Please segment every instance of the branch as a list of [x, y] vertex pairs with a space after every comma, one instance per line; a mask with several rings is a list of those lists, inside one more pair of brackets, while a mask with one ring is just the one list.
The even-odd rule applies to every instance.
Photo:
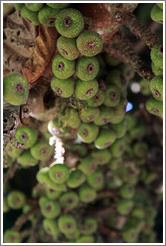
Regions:
[[[122, 37], [122, 35], [119, 31], [119, 33], [115, 34], [111, 43], [105, 43], [104, 46], [105, 51], [110, 55], [123, 62], [130, 67], [142, 77], [147, 80], [151, 80], [154, 76], [154, 75], [151, 68], [148, 68], [136, 53], [135, 53], [133, 45], [127, 38]], [[112, 44], [112, 43], [116, 43], [116, 47]]]
[[12, 229], [15, 231], [20, 231], [21, 227], [26, 223], [30, 216], [37, 212], [39, 210], [39, 206], [37, 206], [33, 208], [29, 211], [27, 213], [23, 214], [19, 217], [18, 218], [15, 223], [15, 224]]
[[[147, 47], [145, 43], [145, 42], [142, 41], [144, 40], [139, 39], [135, 45], [134, 47], [135, 51], [138, 55], [139, 52], [139, 54], [144, 52]], [[153, 22], [151, 24], [150, 22], [149, 28], [151, 29], [152, 33], [157, 33], [158, 29], [159, 31], [161, 26], [159, 23]]]
[[31, 229], [31, 233], [29, 238], [28, 239], [27, 243], [36, 243], [37, 242], [36, 238], [38, 229], [42, 222], [42, 217], [43, 219], [42, 215], [38, 215], [40, 216], [33, 222]]
[[104, 191], [103, 191], [99, 193], [98, 192], [97, 199], [106, 198], [111, 198], [115, 196], [115, 193], [113, 191], [108, 190]]
[[133, 13], [125, 12], [118, 12], [115, 14], [115, 18], [117, 22], [128, 27], [132, 33], [133, 33], [145, 42], [145, 43], [150, 49], [154, 47], [155, 45], [159, 44], [159, 40], [156, 35], [152, 33], [150, 28], [147, 26], [141, 24], [139, 20]]
[[27, 198], [26, 201], [26, 203], [32, 206], [34, 206], [38, 205], [38, 199]]
[[3, 184], [7, 183], [7, 181], [13, 177], [18, 167], [17, 163], [15, 162], [13, 163], [12, 163], [7, 171], [4, 175], [3, 182]]
[[25, 238], [30, 236], [31, 234], [31, 229], [27, 229], [25, 230], [20, 232], [21, 236], [21, 239], [24, 240]]

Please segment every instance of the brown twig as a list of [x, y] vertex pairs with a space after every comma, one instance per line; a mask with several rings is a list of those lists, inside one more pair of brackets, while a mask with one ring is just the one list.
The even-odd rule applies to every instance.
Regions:
[[[134, 46], [134, 49], [137, 54], [143, 53], [147, 47], [144, 41], [140, 39], [139, 39]], [[152, 33], [157, 33], [158, 29], [159, 30], [161, 26], [159, 23], [153, 22], [151, 24], [150, 22], [149, 28], [151, 29]]]
[[152, 48], [156, 45], [159, 44], [159, 41], [156, 35], [152, 33], [150, 28], [149, 27], [149, 26], [142, 25], [139, 20], [133, 13], [125, 12], [118, 12], [116, 13], [115, 14], [115, 18], [117, 22], [128, 27], [132, 33], [133, 33], [137, 36], [142, 40], [144, 41], [146, 45], [150, 48]]
[[37, 199], [27, 198], [26, 203], [30, 205], [34, 206], [38, 205], [38, 200]]
[[[147, 80], [151, 80], [154, 76], [154, 75], [151, 68], [148, 68], [146, 65], [135, 52], [134, 49], [133, 43], [131, 43], [131, 41], [124, 37], [121, 36], [123, 35], [119, 32], [113, 36], [113, 40], [109, 43], [105, 43], [104, 45], [104, 49], [107, 53], [123, 62], [130, 67], [142, 77]], [[115, 43], [116, 45], [116, 46], [112, 44]]]
[[4, 175], [3, 182], [3, 184], [7, 183], [7, 181], [13, 177], [18, 167], [17, 163], [15, 162], [13, 163], [12, 163], [7, 171]]
[[114, 197], [115, 193], [113, 191], [108, 190], [104, 191], [103, 191], [99, 193], [98, 192], [97, 199], [106, 198], [110, 198]]
[[39, 227], [42, 222], [42, 215], [39, 214], [38, 218], [32, 223], [31, 232], [29, 239], [28, 237], [28, 242], [26, 243], [36, 243], [37, 241], [36, 236], [37, 238], [37, 233], [36, 233]]
[[113, 206], [109, 206], [98, 210], [92, 210], [88, 211], [88, 213], [86, 214], [94, 216], [99, 217], [99, 218], [104, 217], [111, 213], [111, 212], [115, 212], [115, 208]]
[[14, 227], [13, 225], [13, 230], [17, 231], [21, 231], [20, 230], [23, 225], [24, 224], [26, 223], [30, 216], [37, 212], [39, 210], [39, 206], [35, 206], [37, 207], [34, 207], [29, 211], [27, 213], [23, 214], [19, 217], [18, 218], [16, 221]]
[[21, 236], [21, 238], [22, 240], [29, 236], [31, 233], [31, 229], [27, 229], [25, 230], [20, 232]]

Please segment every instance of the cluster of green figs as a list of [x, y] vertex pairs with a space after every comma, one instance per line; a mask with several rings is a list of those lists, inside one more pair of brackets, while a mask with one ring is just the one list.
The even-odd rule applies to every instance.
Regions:
[[[108, 214], [105, 222], [108, 227], [118, 230], [120, 235], [124, 241], [130, 243], [137, 242], [138, 238], [144, 242], [154, 242], [156, 234], [153, 230], [156, 216], [156, 210], [146, 189], [151, 189], [151, 183], [158, 178], [155, 172], [147, 170], [145, 164], [149, 148], [148, 144], [144, 141], [146, 134], [146, 129], [143, 122], [139, 118], [139, 124], [133, 114], [127, 113], [124, 120], [125, 123], [116, 129], [116, 134], [120, 137], [109, 148], [98, 150], [93, 144], [81, 143], [75, 143], [71, 146], [66, 144], [64, 147], [78, 157], [77, 165], [73, 166], [66, 162], [62, 164], [56, 162], [47, 167], [40, 167], [40, 161], [47, 161], [53, 150], [48, 144], [50, 135], [45, 135], [41, 141], [41, 135], [38, 136], [36, 130], [32, 128], [23, 126], [18, 128], [16, 135], [17, 140], [26, 147], [19, 152], [12, 146], [8, 145], [8, 154], [10, 158], [9, 166], [15, 159], [20, 164], [21, 168], [28, 168], [38, 164], [40, 168], [36, 176], [38, 183], [32, 191], [32, 198], [37, 199], [40, 209], [34, 214], [29, 217], [29, 221], [33, 224], [41, 214], [43, 219], [39, 229], [41, 233], [40, 237], [42, 242], [44, 233], [52, 236], [54, 241], [58, 242], [81, 243], [92, 243], [97, 242], [98, 227], [101, 222], [101, 218], [88, 214], [89, 208], [95, 207], [95, 203], [100, 201], [102, 207], [108, 206], [112, 203], [113, 211]], [[22, 210], [22, 213], [26, 213], [32, 209], [33, 205], [28, 203], [28, 197], [21, 191], [14, 189], [8, 184], [4, 186], [3, 211], [7, 212], [11, 209]], [[5, 242], [12, 243], [18, 243], [22, 241], [21, 233], [12, 229], [5, 231], [4, 238]], [[113, 198], [100, 198], [99, 193], [106, 190], [109, 190], [116, 193]], [[156, 196], [159, 201], [162, 197], [157, 192]], [[139, 188], [139, 182], [142, 182], [144, 189]], [[124, 220], [120, 227], [120, 220]], [[88, 209], [88, 204], [91, 205]]]
[[[36, 175], [37, 185], [32, 191], [32, 198], [38, 201], [40, 209], [28, 218], [32, 224], [42, 215], [42, 223], [39, 227], [41, 243], [46, 233], [51, 236], [55, 242], [82, 243], [96, 243], [97, 234], [101, 233], [98, 229], [101, 219], [88, 213], [89, 207], [95, 207], [95, 203], [99, 200], [102, 207], [113, 203], [114, 211], [109, 214], [105, 220], [108, 227], [116, 229], [124, 241], [128, 243], [137, 242], [138, 238], [142, 242], [150, 243], [155, 241], [155, 234], [153, 227], [155, 222], [156, 212], [149, 195], [145, 190], [139, 189], [138, 184], [141, 180], [144, 187], [149, 189], [152, 182], [158, 178], [156, 173], [148, 170], [145, 165], [149, 147], [145, 141], [146, 129], [141, 119], [137, 122], [134, 114], [126, 113], [128, 84], [134, 76], [134, 72], [123, 64], [103, 52], [103, 42], [101, 37], [98, 33], [85, 29], [83, 15], [76, 9], [71, 8], [69, 3], [18, 3], [14, 5], [20, 12], [22, 17], [28, 19], [34, 25], [54, 26], [60, 35], [57, 41], [57, 49], [59, 53], [52, 62], [52, 71], [54, 75], [50, 82], [52, 89], [56, 96], [69, 101], [63, 112], [59, 111], [53, 120], [48, 121], [48, 131], [44, 131], [35, 127], [19, 126], [16, 131], [15, 138], [22, 148], [17, 148], [10, 141], [6, 147], [8, 167], [16, 161], [23, 169], [39, 165], [39, 170]], [[140, 81], [143, 95], [153, 95], [146, 103], [147, 110], [154, 115], [162, 116], [163, 86], [163, 60], [162, 45], [154, 47], [151, 51], [152, 67], [155, 77], [150, 81]], [[18, 106], [26, 103], [29, 94], [28, 83], [22, 75], [17, 73], [11, 73], [4, 78], [4, 100], [12, 105]], [[55, 147], [49, 145], [49, 138], [52, 136], [63, 140], [71, 128], [76, 132], [76, 138], [72, 146], [66, 143], [63, 147], [78, 158], [76, 165], [70, 165], [65, 159], [63, 164], [56, 161], [48, 165], [48, 162], [54, 154]], [[21, 191], [12, 189], [9, 184], [4, 187], [3, 209], [5, 213], [12, 209], [22, 209], [22, 213], [26, 213], [32, 209], [33, 205], [28, 204], [26, 195]], [[23, 239], [20, 232], [11, 229], [4, 232], [4, 242], [9, 243], [20, 243]], [[110, 190], [116, 193], [113, 198], [100, 198], [99, 193], [105, 190]], [[155, 11], [160, 11], [159, 3], [152, 12], [152, 20], [159, 18]], [[161, 200], [160, 194], [155, 195]]]

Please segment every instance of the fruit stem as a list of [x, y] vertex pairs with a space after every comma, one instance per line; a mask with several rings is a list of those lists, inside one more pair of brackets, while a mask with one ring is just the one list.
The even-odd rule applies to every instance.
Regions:
[[13, 162], [9, 167], [7, 172], [4, 174], [3, 182], [4, 186], [8, 181], [10, 179], [13, 177], [18, 167], [18, 166], [17, 162]]
[[12, 230], [16, 231], [20, 231], [20, 230], [25, 223], [26, 223], [30, 216], [37, 212], [39, 210], [39, 206], [36, 206], [34, 207], [29, 211], [26, 213], [25, 213], [18, 217], [18, 218], [15, 223], [15, 224], [12, 229]]

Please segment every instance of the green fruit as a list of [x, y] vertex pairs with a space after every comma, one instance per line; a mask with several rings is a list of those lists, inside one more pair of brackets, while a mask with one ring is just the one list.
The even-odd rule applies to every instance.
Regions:
[[91, 218], [86, 218], [84, 222], [85, 234], [87, 235], [88, 234], [92, 234], [96, 232], [97, 230], [97, 221], [95, 219]]
[[75, 90], [75, 94], [76, 98], [80, 99], [81, 100], [87, 100], [91, 98], [97, 93], [98, 89], [98, 84], [97, 80], [86, 81], [78, 80], [76, 81]]
[[61, 184], [67, 181], [69, 177], [69, 170], [65, 164], [59, 164], [57, 163], [53, 165], [49, 168], [49, 173], [50, 179], [54, 182], [58, 184]]
[[46, 3], [49, 7], [57, 9], [62, 9], [68, 7], [69, 3]]
[[[120, 64], [119, 68], [122, 73], [122, 74], [127, 81], [128, 82], [133, 78], [135, 74], [134, 70], [130, 67], [123, 63], [121, 64]], [[123, 80], [123, 76], [121, 79]]]
[[71, 9], [66, 9], [61, 11], [58, 15], [55, 24], [55, 26], [58, 32], [63, 36], [69, 38], [74, 38], [78, 36], [83, 29], [84, 27], [84, 20], [82, 14], [78, 10], [70, 8]]
[[52, 65], [52, 69], [53, 73], [57, 78], [62, 79], [67, 79], [73, 75], [75, 70], [75, 61], [70, 61], [63, 57], [62, 55], [58, 54], [54, 59]]
[[130, 133], [129, 133], [131, 138], [134, 139], [140, 139], [144, 137], [146, 133], [146, 130], [144, 126], [142, 125], [140, 126], [138, 126], [132, 129], [131, 129]]
[[155, 4], [152, 9], [151, 12], [151, 16], [152, 20], [153, 20], [158, 23], [163, 24], [163, 10], [156, 4]]
[[[32, 208], [32, 206], [28, 204], [25, 204], [23, 207], [22, 211], [24, 212], [22, 213], [26, 213], [29, 212]], [[29, 218], [28, 220], [33, 221], [34, 221], [35, 217], [36, 214], [32, 214]]]
[[25, 3], [25, 6], [31, 11], [36, 12], [40, 10], [43, 6], [43, 3]]
[[130, 199], [133, 197], [135, 192], [134, 187], [129, 184], [125, 184], [120, 188], [119, 193], [123, 198]]
[[77, 39], [77, 46], [81, 54], [88, 57], [94, 56], [98, 54], [102, 51], [103, 47], [103, 41], [101, 37], [97, 32], [91, 31], [85, 31], [81, 33]]
[[138, 239], [138, 233], [136, 229], [135, 228], [131, 228], [131, 229], [126, 230], [122, 232], [122, 236], [126, 243], [136, 243]]
[[42, 204], [40, 201], [40, 206], [42, 215], [48, 219], [53, 219], [60, 215], [61, 210], [60, 206], [58, 202], [46, 199], [45, 201], [42, 201]]
[[[111, 120], [112, 125], [113, 124], [116, 124], [121, 122], [124, 117], [126, 111], [127, 101], [126, 99], [122, 98], [121, 97], [120, 103], [116, 106], [112, 108], [112, 110], [114, 114], [114, 116]], [[121, 120], [120, 122], [116, 122], [119, 120], [117, 119], [121, 119]]]
[[21, 154], [23, 150], [21, 149], [19, 149], [14, 146], [13, 146], [11, 142], [9, 142], [6, 147], [6, 149], [8, 156], [12, 157], [13, 158], [17, 158], [17, 157], [21, 155], [19, 154]]
[[134, 128], [136, 124], [136, 120], [134, 116], [128, 113], [126, 113], [125, 117], [127, 128], [127, 130], [133, 129]]
[[78, 130], [77, 135], [79, 139], [83, 142], [88, 143], [92, 143], [97, 137], [99, 131], [99, 127], [95, 125], [92, 123], [81, 123]]
[[115, 69], [115, 70], [110, 71], [107, 76], [106, 79], [106, 83], [113, 85], [114, 85], [121, 91], [122, 91], [126, 90], [128, 83], [128, 82], [125, 77], [119, 70]]
[[44, 6], [39, 12], [38, 14], [38, 18], [40, 23], [46, 26], [53, 27], [55, 26], [55, 22], [58, 14], [59, 14], [60, 10], [56, 9], [54, 9], [48, 6]]
[[49, 200], [55, 200], [59, 198], [62, 192], [60, 191], [58, 191], [53, 188], [48, 188], [47, 186], [46, 192], [46, 196], [47, 196]]
[[157, 68], [162, 69], [163, 69], [163, 45], [156, 45], [155, 47], [151, 49], [151, 53], [150, 54], [152, 61]]
[[153, 78], [150, 82], [149, 87], [152, 94], [155, 99], [162, 102], [163, 100], [163, 77], [161, 76], [157, 76]]
[[155, 207], [151, 206], [147, 206], [146, 208], [145, 206], [145, 215], [147, 220], [152, 220], [153, 219], [154, 220], [156, 218], [157, 214], [157, 209], [156, 211]]
[[98, 118], [100, 114], [100, 110], [97, 108], [89, 107], [85, 107], [81, 109], [80, 114], [80, 118], [83, 122], [88, 123], [86, 122], [91, 122]]
[[77, 128], [78, 128], [80, 124], [80, 120], [79, 116], [78, 111], [74, 110], [76, 109], [70, 108], [66, 108], [64, 118], [63, 120], [68, 127]]
[[104, 186], [104, 176], [102, 172], [100, 171], [95, 171], [95, 172], [87, 177], [87, 181], [90, 186], [96, 190], [101, 190]]
[[105, 149], [109, 147], [115, 140], [116, 139], [116, 135], [112, 130], [106, 129], [101, 129], [101, 130], [96, 140], [95, 141], [95, 145], [97, 149]]
[[121, 94], [119, 89], [115, 86], [107, 86], [106, 92], [105, 95], [104, 105], [106, 105], [108, 107], [113, 107], [119, 104], [120, 100], [120, 98]]
[[111, 119], [113, 116], [113, 112], [110, 108], [103, 106], [100, 108], [100, 114], [98, 118], [94, 120], [94, 123], [97, 125], [101, 125], [99, 126], [105, 125], [109, 123], [110, 123]]
[[87, 236], [89, 235], [85, 236], [87, 235], [83, 236], [82, 236], [78, 239], [77, 239], [76, 243], [94, 243], [95, 240], [93, 236]]
[[103, 165], [107, 164], [110, 160], [112, 156], [110, 152], [110, 150], [109, 152], [106, 148], [105, 150], [101, 150], [93, 151], [91, 154], [91, 155], [93, 158], [94, 159], [95, 159], [98, 165]]
[[7, 197], [7, 203], [10, 208], [15, 209], [21, 209], [24, 205], [26, 201], [25, 195], [22, 192], [18, 191], [11, 191]]
[[150, 184], [155, 180], [159, 177], [158, 176], [157, 173], [153, 172], [152, 172], [148, 173], [148, 174], [146, 178], [146, 180], [144, 180], [144, 183], [148, 185], [149, 184]]
[[133, 207], [133, 205], [134, 205], [132, 200], [127, 200], [123, 199], [125, 200], [120, 200], [117, 205], [117, 209], [120, 214], [125, 215], [129, 214], [131, 211]]
[[57, 224], [57, 222], [53, 219], [44, 219], [43, 222], [43, 227], [46, 232], [50, 235], [55, 237], [56, 238], [57, 238], [59, 234], [59, 230]]
[[5, 101], [13, 105], [19, 105], [23, 104], [27, 101], [29, 93], [28, 84], [26, 79], [21, 74], [17, 73], [11, 73], [4, 77], [3, 84], [3, 97]]
[[79, 54], [79, 52], [76, 45], [76, 39], [67, 38], [62, 36], [60, 36], [57, 41], [57, 48], [59, 52], [62, 56], [68, 60], [74, 60], [78, 58]]
[[148, 112], [152, 114], [157, 116], [162, 117], [163, 113], [163, 103], [153, 98], [151, 98], [147, 100], [146, 104], [146, 108]]
[[23, 153], [17, 158], [17, 162], [23, 166], [25, 167], [34, 166], [38, 163], [38, 162], [39, 161], [34, 158], [33, 157], [30, 152], [30, 150], [28, 150]]
[[120, 157], [112, 159], [109, 165], [109, 168], [114, 171], [115, 170], [119, 168], [119, 167], [123, 165], [122, 159]]
[[102, 105], [105, 99], [105, 92], [101, 90], [98, 90], [98, 91], [92, 98], [87, 100], [87, 102], [88, 106], [93, 107], [97, 107]]
[[79, 190], [79, 195], [80, 199], [83, 203], [87, 203], [92, 202], [96, 199], [96, 190], [85, 184], [81, 186]]
[[104, 60], [108, 66], [114, 67], [120, 64], [120, 61], [112, 57], [107, 53], [104, 53]]
[[99, 53], [96, 57], [98, 60], [100, 68], [104, 69], [106, 66], [105, 62], [102, 55], [100, 54]]
[[163, 75], [163, 69], [158, 68], [154, 63], [153, 61], [151, 64], [151, 65], [153, 73], [157, 76], [159, 75]]
[[40, 24], [39, 20], [38, 19], [38, 12], [33, 12], [31, 11], [26, 7], [25, 6], [21, 8], [21, 16], [24, 18], [29, 20], [32, 24], [33, 25], [35, 26]]
[[78, 239], [80, 235], [80, 231], [81, 230], [77, 229], [73, 232], [69, 233], [65, 233], [66, 238], [70, 240], [77, 239]]
[[148, 152], [148, 145], [146, 143], [142, 142], [138, 142], [134, 144], [133, 151], [136, 156], [140, 158], [145, 157], [146, 157], [146, 156]]
[[37, 139], [37, 132], [34, 128], [25, 126], [23, 126], [19, 127], [16, 131], [16, 134], [15, 135], [16, 139], [19, 143], [24, 144], [24, 148], [27, 148], [25, 149], [32, 147], [35, 143]]
[[97, 75], [99, 71], [99, 63], [96, 57], [88, 57], [82, 56], [78, 61], [76, 67], [76, 74], [79, 79], [85, 81], [89, 81], [94, 79]]
[[77, 228], [76, 229], [76, 225], [77, 227], [76, 222], [73, 216], [68, 214], [64, 214], [66, 215], [61, 215], [58, 220], [58, 226], [60, 231], [65, 234], [67, 233], [71, 233], [75, 232]]
[[96, 160], [91, 157], [86, 157], [81, 159], [80, 160], [80, 165], [78, 167], [84, 174], [88, 176], [89, 175], [90, 175], [95, 171], [97, 167], [97, 163]]
[[21, 10], [21, 8], [25, 6], [24, 3], [14, 3], [14, 8], [15, 6], [16, 10]]
[[127, 123], [125, 118], [121, 123], [117, 124], [111, 126], [111, 128], [116, 134], [116, 138], [120, 138], [124, 136], [127, 130]]
[[87, 152], [87, 149], [85, 145], [81, 144], [75, 144], [71, 146], [70, 150], [75, 153], [79, 155], [81, 157], [82, 157], [86, 156]]
[[71, 209], [75, 208], [78, 204], [79, 199], [77, 193], [73, 191], [69, 191], [64, 193], [63, 194], [60, 199], [61, 200], [59, 200], [62, 207], [64, 208]]
[[65, 183], [59, 184], [55, 183], [53, 187], [56, 191], [66, 191], [66, 184]]
[[139, 84], [140, 86], [140, 93], [146, 96], [152, 95], [151, 94], [151, 92], [149, 88], [149, 83], [150, 85], [149, 81], [143, 80], [141, 80]]
[[54, 119], [50, 121], [49, 120], [48, 127], [48, 131], [53, 135], [60, 135], [61, 131], [62, 124], [59, 119]]
[[124, 139], [117, 139], [111, 146], [110, 148], [112, 156], [114, 157], [118, 157], [122, 156], [125, 150], [125, 144]]
[[38, 172], [36, 176], [37, 181], [42, 184], [43, 184], [47, 187], [52, 188], [54, 188], [54, 183], [50, 178], [48, 172], [49, 174], [49, 168], [47, 167], [43, 167], [45, 168], [41, 168]]
[[6, 230], [4, 234], [4, 242], [7, 243], [21, 243], [21, 237], [19, 232], [12, 230]]
[[86, 178], [84, 173], [80, 170], [73, 170], [70, 174], [69, 179], [67, 181], [67, 186], [70, 188], [76, 188], [83, 184], [85, 182]]
[[33, 147], [31, 147], [30, 151], [32, 156], [36, 159], [39, 160], [47, 160], [51, 154], [52, 150], [51, 146], [47, 143], [40, 140], [41, 141], [37, 141]]
[[[118, 116], [115, 110], [114, 112], [112, 109], [112, 111], [113, 117], [112, 115], [111, 122], [109, 123], [114, 124], [118, 124], [122, 122], [124, 118], [125, 114], [126, 113], [122, 113], [122, 114]], [[113, 109], [117, 107], [119, 106], [115, 106], [114, 108], [110, 108]]]
[[155, 3], [162, 9], [163, 9], [163, 3]]
[[132, 212], [132, 216], [133, 216], [139, 219], [144, 219], [145, 215], [144, 210], [141, 208], [134, 208]]
[[111, 176], [107, 176], [106, 180], [107, 188], [110, 189], [116, 189], [122, 186], [123, 182], [120, 177], [116, 176], [115, 177], [112, 173]]

